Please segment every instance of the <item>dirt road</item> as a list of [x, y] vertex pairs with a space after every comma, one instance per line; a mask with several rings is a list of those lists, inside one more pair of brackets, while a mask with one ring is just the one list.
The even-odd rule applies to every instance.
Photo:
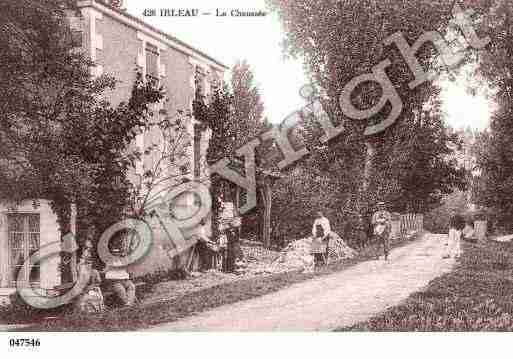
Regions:
[[426, 286], [429, 281], [451, 270], [454, 264], [454, 259], [443, 259], [446, 235], [427, 234], [422, 239], [392, 251], [388, 262], [381, 260], [364, 262], [341, 272], [297, 284], [278, 292], [234, 304], [224, 306], [189, 317], [179, 321], [158, 326], [149, 330], [155, 331], [325, 331], [363, 321], [389, 307], [397, 304], [414, 292]]

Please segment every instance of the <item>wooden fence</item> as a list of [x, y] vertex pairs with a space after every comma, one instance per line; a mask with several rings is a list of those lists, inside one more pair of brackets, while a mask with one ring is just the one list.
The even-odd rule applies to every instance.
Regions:
[[414, 231], [421, 232], [423, 229], [423, 214], [413, 214], [394, 214], [392, 218], [391, 227], [391, 238], [398, 238], [406, 235], [410, 231]]

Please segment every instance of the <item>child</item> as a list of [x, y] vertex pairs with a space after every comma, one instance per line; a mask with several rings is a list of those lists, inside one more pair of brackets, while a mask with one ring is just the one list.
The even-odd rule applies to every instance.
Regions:
[[315, 235], [312, 241], [311, 253], [313, 254], [314, 258], [314, 267], [316, 268], [320, 266], [321, 264], [325, 264], [325, 260], [324, 256], [327, 250], [326, 245], [324, 240], [325, 238], [324, 228], [318, 223], [315, 228]]

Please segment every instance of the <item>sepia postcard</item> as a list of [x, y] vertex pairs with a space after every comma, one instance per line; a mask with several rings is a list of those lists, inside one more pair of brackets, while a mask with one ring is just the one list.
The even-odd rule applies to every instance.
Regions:
[[341, 339], [364, 331], [369, 339], [377, 332], [509, 332], [513, 330], [513, 0], [217, 0], [0, 0], [0, 329], [9, 351], [43, 350], [46, 332], [87, 332], [218, 333], [293, 332], [298, 343], [306, 332], [338, 332]]

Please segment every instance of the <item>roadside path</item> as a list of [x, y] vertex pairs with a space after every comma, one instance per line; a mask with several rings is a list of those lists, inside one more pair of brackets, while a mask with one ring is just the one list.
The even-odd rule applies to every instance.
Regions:
[[408, 245], [392, 250], [389, 261], [377, 260], [360, 263], [341, 272], [316, 278], [306, 282], [299, 283], [277, 292], [237, 303], [223, 306], [174, 322], [153, 327], [150, 331], [325, 331], [354, 324], [367, 319], [404, 300], [412, 293], [424, 287], [433, 279], [452, 270], [454, 259], [442, 259], [447, 235], [426, 234], [423, 238]]

